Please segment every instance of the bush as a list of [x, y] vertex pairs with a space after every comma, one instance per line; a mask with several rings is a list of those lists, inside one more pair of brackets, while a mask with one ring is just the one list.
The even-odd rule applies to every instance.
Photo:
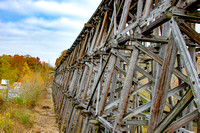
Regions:
[[17, 109], [13, 112], [12, 117], [14, 120], [23, 125], [26, 127], [31, 127], [32, 125], [33, 118], [32, 118], [30, 110], [24, 108], [23, 111], [20, 107], [19, 109]]
[[4, 125], [4, 118], [1, 114], [0, 116], [0, 129], [3, 129]]
[[14, 99], [15, 103], [19, 105], [22, 105], [23, 103], [23, 99], [20, 97], [18, 97]]
[[22, 85], [21, 89], [20, 96], [23, 100], [23, 102], [27, 105], [34, 106], [34, 105], [37, 100], [39, 95], [43, 88], [45, 88], [45, 83], [43, 78], [39, 72], [31, 72], [29, 73], [23, 77], [22, 81]]
[[10, 119], [6, 119], [5, 122], [4, 131], [7, 133], [12, 133], [14, 128], [14, 121]]
[[11, 113], [7, 112], [3, 115], [5, 116], [0, 115], [0, 131], [4, 131], [6, 133], [12, 133], [14, 128], [14, 122], [11, 118], [10, 120], [10, 114]]
[[30, 119], [31, 119], [29, 114], [24, 114], [21, 116], [22, 124], [24, 125], [28, 123], [29, 121], [30, 123]]

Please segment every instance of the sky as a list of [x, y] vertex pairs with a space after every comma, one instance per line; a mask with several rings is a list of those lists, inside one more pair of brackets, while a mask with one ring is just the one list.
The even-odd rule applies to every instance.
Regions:
[[11, 55], [16, 55], [14, 54], [22, 55], [26, 55], [28, 54], [34, 57], [39, 57], [43, 61], [49, 63], [54, 66], [56, 58], [58, 58], [63, 50], [70, 48], [70, 47], [78, 35], [81, 31], [84, 25], [89, 19], [95, 11], [99, 4], [100, 4], [101, 0], [0, 0], [0, 56], [4, 54]]
[[[81, 31], [84, 25], [89, 19], [92, 15], [102, 0], [0, 0], [0, 57], [2, 54], [13, 55], [17, 54], [22, 55], [26, 55], [28, 54], [34, 57], [39, 57], [43, 61], [49, 63], [54, 66], [56, 58], [58, 58], [63, 50], [70, 48], [70, 47], [78, 35]], [[198, 30], [200, 27], [198, 24]]]

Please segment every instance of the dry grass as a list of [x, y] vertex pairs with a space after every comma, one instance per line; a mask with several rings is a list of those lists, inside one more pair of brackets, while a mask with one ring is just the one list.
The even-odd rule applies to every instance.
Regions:
[[31, 72], [27, 74], [22, 78], [22, 85], [20, 90], [19, 91], [19, 96], [21, 97], [10, 99], [12, 100], [7, 101], [5, 98], [5, 94], [2, 92], [0, 92], [0, 132], [3, 133], [27, 133], [27, 131], [33, 127], [35, 121], [38, 119], [35, 114], [33, 108], [35, 107], [36, 103], [39, 99], [39, 97], [41, 93], [48, 84], [48, 80], [44, 79], [47, 77], [45, 77], [38, 72]]

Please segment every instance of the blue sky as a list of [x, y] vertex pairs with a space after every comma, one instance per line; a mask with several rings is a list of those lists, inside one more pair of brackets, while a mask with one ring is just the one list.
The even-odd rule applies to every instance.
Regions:
[[[89, 19], [96, 9], [101, 1], [102, 0], [0, 0], [0, 55], [4, 54], [13, 55], [15, 54], [24, 55], [28, 54], [34, 57], [40, 57], [41, 60], [49, 63], [53, 66], [57, 57], [58, 58], [63, 50], [68, 49], [72, 44], [80, 32], [84, 25]], [[197, 29], [200, 29], [200, 27], [198, 24]]]
[[68, 49], [71, 45], [80, 32], [84, 25], [89, 19], [96, 9], [101, 1], [102, 0], [0, 0], [0, 55], [5, 54], [13, 55], [15, 54], [24, 55], [28, 54], [34, 57], [40, 57], [41, 60], [49, 63], [53, 66], [57, 57], [58, 58], [63, 50]]

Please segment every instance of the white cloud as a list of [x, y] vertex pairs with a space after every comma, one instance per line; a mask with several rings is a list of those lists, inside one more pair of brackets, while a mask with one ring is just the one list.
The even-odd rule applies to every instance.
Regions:
[[73, 4], [74, 3], [58, 3], [50, 1], [38, 1], [34, 3], [33, 4], [33, 5], [35, 9], [35, 11], [39, 11], [46, 14], [50, 15], [54, 14], [55, 15], [71, 15], [82, 16], [86, 17], [90, 14], [90, 10], [86, 8], [82, 8], [81, 6]]
[[54, 20], [46, 20], [43, 18], [29, 18], [25, 20], [24, 19], [24, 23], [31, 25], [47, 28], [60, 29], [64, 29], [62, 30], [71, 28], [76, 29], [81, 29], [84, 25], [83, 26], [84, 22], [85, 21], [77, 21], [64, 17]]
[[2, 10], [6, 13], [7, 11], [12, 14], [17, 16], [24, 16], [19, 19], [15, 20], [8, 20], [4, 21], [3, 18], [0, 18], [0, 55], [5, 54], [12, 54], [10, 55], [18, 54], [22, 55], [29, 54], [35, 57], [40, 57], [42, 61], [50, 62], [53, 66], [55, 61], [60, 55], [62, 51], [69, 48], [72, 44], [77, 36], [80, 32], [83, 27], [84, 23], [88, 21], [88, 20], [94, 12], [101, 0], [67, 0], [63, 0], [63, 2], [57, 2], [54, 0], [0, 0], [0, 10]]
[[86, 1], [85, 4], [78, 2], [64, 2], [48, 1], [40, 0], [36, 1], [32, 0], [9, 0], [5, 1], [1, 1], [0, 4], [0, 9], [18, 13], [19, 14], [25, 15], [36, 14], [43, 14], [51, 16], [66, 16], [68, 15], [81, 17], [86, 18], [91, 16], [97, 7], [97, 3], [100, 3], [100, 0], [94, 1], [89, 0], [89, 2]]
[[[55, 59], [59, 57], [61, 52], [64, 50], [69, 48], [80, 31], [82, 27], [80, 26], [76, 28], [76, 31], [74, 27], [70, 30], [66, 30], [72, 25], [70, 24], [64, 24], [59, 25], [62, 21], [66, 21], [63, 17], [57, 20], [50, 21], [42, 19], [34, 19], [30, 18], [30, 19], [23, 20], [19, 22], [0, 22], [0, 55], [5, 54], [12, 54], [10, 55], [19, 54], [23, 54], [21, 55], [29, 54], [32, 56], [37, 56], [41, 58], [41, 60], [50, 62], [53, 66]], [[61, 27], [55, 28], [54, 30], [50, 30], [47, 28], [56, 27], [57, 24]], [[46, 27], [44, 25], [45, 23], [48, 24]], [[67, 21], [72, 21], [74, 20], [68, 20], [67, 18]]]

